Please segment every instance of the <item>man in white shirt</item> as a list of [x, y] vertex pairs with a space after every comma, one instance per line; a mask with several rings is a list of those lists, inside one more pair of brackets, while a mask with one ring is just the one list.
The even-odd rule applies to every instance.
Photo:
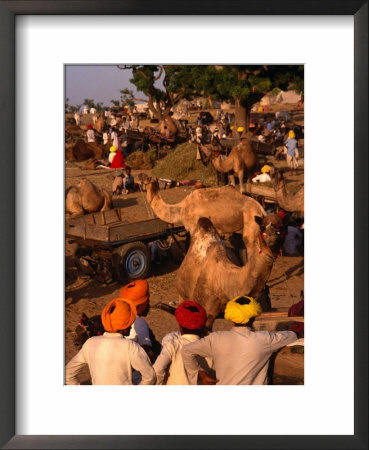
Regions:
[[86, 133], [87, 137], [87, 141], [90, 142], [95, 142], [95, 138], [94, 131], [92, 125], [89, 124], [87, 127], [87, 131]]
[[147, 281], [142, 279], [143, 280], [135, 280], [123, 287], [120, 292], [120, 296], [122, 299], [126, 299], [130, 301], [135, 305], [137, 313], [137, 317], [133, 324], [128, 338], [133, 340], [142, 346], [147, 353], [150, 359], [153, 360], [157, 356], [153, 354], [149, 327], [146, 321], [143, 317], [146, 317], [150, 309], [150, 299], [149, 286]]
[[155, 384], [156, 377], [148, 357], [144, 350], [136, 342], [125, 338], [129, 335], [132, 323], [135, 321], [137, 313], [134, 304], [130, 301], [117, 298], [106, 305], [101, 314], [102, 323], [106, 332], [101, 336], [96, 336], [87, 340], [78, 353], [66, 366], [66, 385], [79, 385], [77, 375], [87, 363], [89, 368], [93, 385], [128, 385], [132, 384], [132, 369], [139, 371], [142, 377], [140, 384]]
[[[180, 333], [170, 333], [163, 338], [163, 347], [161, 352], [153, 366], [156, 373], [157, 384], [178, 385], [182, 385], [197, 384], [197, 373], [193, 373], [193, 379], [189, 380], [188, 375], [184, 367], [181, 354], [182, 347], [192, 342], [198, 341], [203, 334], [203, 328], [205, 325], [207, 318], [206, 312], [202, 306], [195, 302], [189, 301], [185, 301], [178, 306], [175, 312], [175, 317], [180, 329]], [[199, 358], [198, 362], [204, 372], [209, 371], [209, 361], [205, 361], [204, 358]]]
[[117, 149], [119, 148], [118, 135], [115, 128], [113, 126], [112, 131], [110, 136], [111, 138], [112, 146], [116, 147]]
[[235, 326], [229, 331], [212, 332], [209, 336], [187, 345], [182, 348], [182, 358], [190, 380], [194, 379], [197, 372], [201, 370], [196, 357], [213, 357], [216, 380], [207, 384], [232, 385], [263, 385], [268, 383], [267, 375], [269, 360], [273, 353], [298, 339], [296, 332], [290, 331], [271, 332], [265, 331], [252, 331], [252, 325], [255, 317], [262, 313], [261, 307], [253, 298], [244, 296], [236, 298], [227, 303], [225, 311], [225, 318], [231, 320]]

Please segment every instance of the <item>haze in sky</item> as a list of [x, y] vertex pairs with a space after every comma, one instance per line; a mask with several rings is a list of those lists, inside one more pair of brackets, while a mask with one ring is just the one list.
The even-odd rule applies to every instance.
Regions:
[[[104, 106], [112, 106], [111, 99], [120, 100], [120, 90], [127, 88], [133, 91], [137, 95], [136, 87], [128, 81], [132, 76], [131, 70], [119, 70], [116, 65], [66, 65], [65, 70], [65, 86], [66, 98], [69, 98], [69, 104], [74, 106], [78, 104], [83, 105], [84, 99], [93, 99], [95, 103], [102, 102]], [[145, 98], [144, 93], [138, 93], [139, 98]]]

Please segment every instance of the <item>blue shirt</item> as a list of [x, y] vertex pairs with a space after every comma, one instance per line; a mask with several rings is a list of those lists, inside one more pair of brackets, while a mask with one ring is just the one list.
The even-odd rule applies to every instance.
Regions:
[[291, 156], [295, 156], [295, 151], [297, 147], [297, 140], [295, 139], [288, 138], [285, 143], [287, 148], [287, 154]]

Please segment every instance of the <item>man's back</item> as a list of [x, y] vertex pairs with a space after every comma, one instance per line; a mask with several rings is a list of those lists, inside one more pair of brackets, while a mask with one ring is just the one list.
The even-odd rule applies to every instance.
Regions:
[[253, 331], [248, 327], [235, 327], [228, 331], [224, 331], [214, 332], [205, 338], [198, 341], [183, 348], [182, 355], [185, 366], [188, 371], [194, 369], [192, 357], [195, 354], [202, 356], [213, 356], [216, 378], [220, 381], [216, 384], [227, 385], [260, 385], [267, 384], [267, 374], [269, 359], [273, 352], [286, 345], [295, 341], [297, 337], [295, 333], [288, 331], [279, 332]]
[[88, 339], [78, 354], [67, 364], [66, 371], [66, 384], [79, 384], [76, 375], [84, 364], [88, 364], [93, 385], [127, 385], [132, 384], [132, 367], [137, 370], [142, 374], [142, 384], [152, 384], [155, 380], [155, 375], [145, 351], [139, 345], [133, 341], [125, 338], [119, 333], [104, 333], [104, 336], [98, 336]]

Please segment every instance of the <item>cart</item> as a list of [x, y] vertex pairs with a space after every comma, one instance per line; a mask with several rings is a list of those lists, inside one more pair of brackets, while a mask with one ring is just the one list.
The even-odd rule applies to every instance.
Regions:
[[184, 254], [185, 250], [176, 237], [188, 236], [182, 224], [169, 224], [158, 218], [153, 218], [137, 221], [133, 221], [123, 208], [116, 208], [111, 210], [88, 214], [83, 216], [68, 218], [66, 222], [66, 237], [79, 245], [74, 255], [74, 262], [78, 269], [102, 283], [109, 283], [115, 279], [123, 283], [133, 280], [145, 278], [149, 273], [151, 265], [151, 256], [148, 244], [156, 240], [165, 243], [170, 237]]

